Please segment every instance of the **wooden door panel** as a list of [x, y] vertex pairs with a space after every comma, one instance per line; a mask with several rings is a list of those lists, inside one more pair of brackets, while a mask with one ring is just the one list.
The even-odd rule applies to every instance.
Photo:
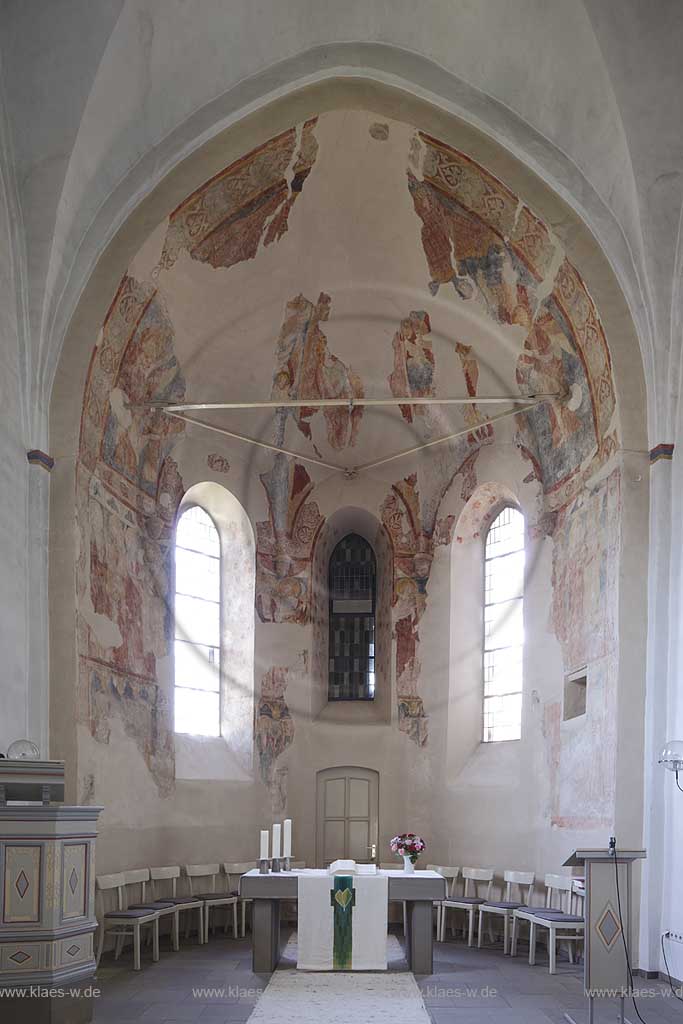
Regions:
[[378, 810], [379, 776], [375, 770], [353, 767], [341, 767], [321, 770], [317, 775], [317, 791], [316, 858], [319, 866], [326, 866], [335, 859], [349, 858], [362, 862], [373, 861], [372, 848], [378, 842]]
[[346, 780], [343, 776], [338, 778], [327, 779], [324, 784], [324, 808], [325, 818], [345, 818], [347, 814], [346, 803]]
[[370, 785], [368, 781], [369, 780], [349, 777], [348, 782], [348, 804], [347, 813], [349, 817], [356, 818], [369, 818], [371, 813], [370, 802]]

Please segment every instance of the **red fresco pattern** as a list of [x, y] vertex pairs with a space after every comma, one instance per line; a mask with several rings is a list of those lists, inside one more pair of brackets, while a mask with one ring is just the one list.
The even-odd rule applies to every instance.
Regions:
[[[315, 405], [315, 399], [364, 397], [363, 386], [357, 374], [328, 350], [326, 338], [319, 325], [330, 317], [331, 297], [321, 292], [316, 305], [300, 294], [287, 303], [285, 317], [276, 345], [276, 366], [271, 394], [271, 400], [311, 400], [310, 407], [281, 411], [278, 418], [276, 443], [283, 444], [286, 421], [290, 416], [307, 440], [312, 440], [311, 420], [319, 410]], [[355, 445], [363, 414], [362, 406], [349, 411], [345, 408], [323, 408], [327, 431], [327, 441], [331, 448], [338, 450]]]
[[[415, 211], [422, 223], [422, 243], [431, 277], [430, 289], [434, 295], [443, 284], [451, 283], [464, 300], [478, 294], [494, 321], [524, 327], [529, 331], [516, 373], [522, 393], [555, 392], [563, 397], [547, 406], [550, 423], [541, 422], [541, 414], [521, 413], [517, 418], [522, 453], [534, 464], [536, 477], [542, 481], [550, 512], [556, 512], [578, 495], [586, 479], [610, 459], [617, 447], [616, 406], [608, 347], [598, 313], [579, 274], [567, 259], [563, 260], [552, 281], [552, 293], [539, 304], [537, 287], [552, 271], [557, 247], [543, 223], [501, 182], [467, 157], [424, 133], [416, 133], [422, 148], [422, 180], [408, 170], [408, 185]], [[589, 394], [574, 413], [566, 407], [567, 393], [574, 382]], [[459, 352], [464, 362], [467, 357], [461, 345]]]
[[311, 600], [311, 572], [312, 554], [316, 536], [324, 521], [315, 502], [306, 501], [313, 487], [305, 467], [282, 455], [277, 455], [272, 469], [260, 477], [266, 492], [269, 509], [269, 520], [257, 523], [256, 580], [256, 608], [261, 622], [288, 622], [304, 625], [309, 619]]
[[[393, 339], [394, 367], [388, 379], [391, 392], [394, 397], [399, 398], [406, 396], [421, 397], [430, 397], [435, 395], [435, 385], [434, 381], [435, 363], [431, 340], [428, 336], [431, 331], [431, 326], [428, 314], [424, 311], [412, 311], [407, 318], [403, 319]], [[406, 422], [412, 423], [415, 416], [424, 416], [425, 406], [400, 405], [399, 409]]]
[[315, 162], [318, 148], [314, 133], [317, 117], [306, 122], [301, 129], [291, 128], [252, 151], [210, 179], [176, 208], [171, 215], [160, 263], [162, 269], [172, 268], [182, 250], [188, 252], [192, 258], [208, 264], [215, 268], [225, 268], [255, 257], [261, 243], [268, 245], [279, 240], [287, 230], [289, 215]]
[[82, 541], [77, 565], [79, 678], [77, 713], [98, 740], [108, 743], [110, 714], [117, 710], [126, 730], [136, 741], [161, 792], [170, 792], [174, 777], [174, 758], [170, 709], [158, 685], [156, 663], [168, 650], [170, 614], [166, 601], [171, 590], [173, 523], [184, 489], [176, 463], [169, 453], [183, 426], [141, 404], [184, 394], [183, 380], [173, 353], [173, 332], [153, 287], [125, 276], [105, 320], [101, 340], [93, 354], [87, 378], [81, 425], [76, 494], [77, 520]]
[[[399, 728], [419, 746], [426, 745], [428, 738], [428, 719], [419, 690], [420, 669], [419, 648], [420, 642], [419, 625], [426, 608], [428, 594], [427, 589], [436, 545], [450, 545], [454, 526], [454, 516], [437, 519], [431, 531], [424, 523], [425, 510], [421, 506], [416, 474], [412, 474], [394, 485], [380, 508], [381, 520], [392, 544], [394, 571], [393, 598], [394, 637], [396, 641], [396, 670]], [[462, 475], [464, 480], [472, 473], [478, 450], [469, 453], [443, 487], [437, 508], [456, 476]]]

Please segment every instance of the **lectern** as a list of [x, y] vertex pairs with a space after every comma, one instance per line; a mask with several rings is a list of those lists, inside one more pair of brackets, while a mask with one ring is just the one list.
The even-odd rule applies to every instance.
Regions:
[[[645, 858], [646, 850], [624, 850], [611, 848], [605, 849], [578, 849], [564, 862], [566, 866], [585, 868], [585, 913], [584, 988], [588, 1001], [588, 1022], [594, 1024], [594, 998], [620, 998], [620, 1021], [624, 1024], [624, 1001], [631, 988], [626, 951], [631, 954], [632, 865], [634, 861]], [[568, 1013], [565, 1018], [572, 1024], [577, 1024]]]

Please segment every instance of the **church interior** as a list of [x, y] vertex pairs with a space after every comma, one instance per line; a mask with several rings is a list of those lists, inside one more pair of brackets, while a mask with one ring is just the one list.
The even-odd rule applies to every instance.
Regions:
[[683, 8], [673, 0], [478, 0], [331, 4], [297, 0], [6, 0], [0, 6], [0, 693], [0, 1021], [49, 1023], [120, 1022], [527, 1024], [615, 1020], [663, 1024], [683, 1018], [683, 701], [681, 424], [683, 135], [676, 113], [683, 103]]

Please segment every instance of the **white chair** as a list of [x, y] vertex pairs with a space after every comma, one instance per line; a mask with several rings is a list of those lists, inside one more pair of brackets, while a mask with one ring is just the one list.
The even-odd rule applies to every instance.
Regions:
[[[177, 882], [180, 875], [180, 868], [177, 864], [172, 866], [150, 867], [151, 890], [153, 899], [168, 899], [176, 905], [179, 914], [186, 914], [186, 925], [185, 938], [189, 936], [192, 912], [196, 911], [198, 918], [198, 944], [204, 944], [204, 905], [202, 900], [190, 895], [178, 896], [177, 891]], [[161, 893], [161, 883], [170, 883], [171, 892], [166, 894]]]
[[[242, 875], [255, 868], [258, 864], [254, 861], [248, 862], [225, 862], [221, 865], [227, 878], [227, 889], [229, 894], [234, 898], [241, 909], [241, 937], [244, 938], [246, 933], [246, 905], [253, 901], [239, 897], [239, 880]], [[234, 911], [236, 919], [237, 913], [237, 906]]]
[[155, 899], [147, 899], [146, 887], [150, 882], [150, 873], [148, 868], [128, 870], [123, 872], [127, 889], [132, 886], [140, 885], [140, 903], [135, 903], [128, 901], [128, 910], [143, 910], [147, 909], [156, 910], [160, 919], [167, 916], [171, 918], [171, 939], [173, 951], [179, 951], [179, 913], [177, 905], [171, 900]]
[[[463, 934], [467, 933], [469, 947], [473, 945], [475, 913], [479, 906], [490, 900], [494, 874], [493, 869], [489, 869], [465, 867], [462, 871], [462, 877], [464, 881], [464, 887], [462, 895], [453, 895], [442, 902], [440, 942], [445, 940], [446, 919], [448, 910], [464, 910], [467, 921], [467, 927], [463, 929]], [[455, 927], [452, 925], [452, 934], [455, 934]], [[481, 895], [481, 891], [485, 891], [485, 895]]]
[[[203, 901], [203, 915], [204, 941], [208, 943], [211, 910], [220, 907], [226, 907], [226, 917], [224, 931], [227, 935], [229, 914], [227, 912], [228, 907], [232, 906], [232, 928], [233, 938], [238, 938], [238, 928], [237, 911], [238, 897], [230, 892], [220, 892], [216, 887], [216, 878], [220, 872], [220, 864], [189, 865], [185, 865], [184, 872], [188, 879], [189, 893], [196, 899]], [[210, 889], [205, 892], [194, 893], [194, 879], [210, 879]]]
[[[141, 929], [150, 926], [152, 937], [152, 957], [155, 962], [159, 960], [159, 913], [154, 909], [128, 909], [126, 901], [126, 881], [123, 873], [96, 876], [96, 894], [100, 894], [100, 919], [97, 956], [96, 961], [98, 966], [102, 955], [105, 936], [108, 933], [116, 937], [115, 958], [119, 958], [125, 936], [131, 936], [133, 940], [134, 962], [134, 970], [139, 971], [141, 967]], [[117, 910], [105, 911], [105, 893], [116, 890]]]
[[516, 956], [521, 923], [529, 923], [536, 913], [543, 911], [557, 915], [566, 913], [565, 898], [567, 887], [567, 876], [555, 874], [546, 874], [544, 878], [545, 892], [544, 902], [531, 904], [525, 907], [521, 907], [513, 912], [511, 936], [511, 955]]
[[508, 954], [510, 930], [510, 925], [514, 911], [530, 904], [536, 875], [532, 872], [523, 872], [511, 870], [506, 870], [503, 875], [504, 883], [503, 900], [488, 900], [479, 906], [478, 919], [478, 948], [481, 948], [484, 918], [490, 916], [503, 918], [504, 932], [504, 955]]
[[[446, 881], [446, 900], [452, 896], [456, 882], [460, 874], [460, 867], [441, 866], [428, 864], [425, 869], [434, 871], [442, 875]], [[438, 940], [440, 934], [440, 930], [442, 907], [443, 901], [433, 901], [437, 911], [436, 924], [436, 935]]]
[[[570, 962], [574, 961], [574, 946], [583, 940], [585, 925], [583, 914], [583, 891], [570, 876], [549, 874], [545, 876], [546, 894], [546, 907], [530, 908], [520, 908], [513, 914], [512, 931], [511, 955], [516, 957], [517, 949], [519, 923], [526, 920], [529, 924], [529, 964], [534, 967], [536, 960], [536, 949], [537, 929], [547, 929], [549, 960], [549, 974], [556, 974], [557, 943], [566, 942]], [[559, 901], [559, 906], [552, 905]]]

